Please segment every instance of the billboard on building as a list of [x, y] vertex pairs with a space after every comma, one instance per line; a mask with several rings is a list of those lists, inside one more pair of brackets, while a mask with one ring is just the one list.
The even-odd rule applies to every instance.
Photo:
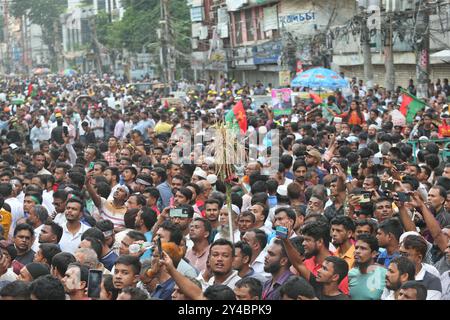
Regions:
[[255, 65], [264, 64], [277, 64], [280, 57], [282, 53], [282, 45], [281, 41], [272, 41], [259, 45], [252, 47], [253, 56], [253, 60]]

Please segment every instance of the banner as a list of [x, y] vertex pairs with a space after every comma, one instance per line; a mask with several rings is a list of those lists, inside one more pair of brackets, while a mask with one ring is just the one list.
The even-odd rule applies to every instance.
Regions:
[[284, 115], [290, 115], [291, 113], [292, 107], [292, 103], [291, 98], [292, 90], [289, 88], [284, 88], [280, 89], [273, 89], [272, 92], [272, 97], [273, 111], [275, 116]]

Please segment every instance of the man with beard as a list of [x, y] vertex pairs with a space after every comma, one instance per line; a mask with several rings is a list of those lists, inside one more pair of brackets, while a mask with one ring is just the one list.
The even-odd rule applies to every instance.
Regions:
[[193, 243], [193, 247], [187, 250], [185, 257], [189, 260], [190, 264], [193, 266], [201, 273], [205, 270], [207, 266], [208, 254], [210, 251], [210, 247], [208, 239], [212, 230], [211, 224], [207, 219], [201, 218], [195, 218], [193, 222], [190, 224], [189, 231], [189, 235], [190, 239]]
[[14, 238], [14, 245], [17, 251], [17, 255], [12, 264], [14, 272], [18, 275], [22, 267], [33, 261], [35, 253], [31, 248], [34, 241], [34, 232], [33, 227], [25, 223], [17, 225], [13, 232]]
[[170, 220], [173, 224], [177, 225], [182, 232], [184, 236], [188, 236], [189, 232], [189, 225], [191, 224], [194, 213], [192, 206], [186, 204], [182, 204], [173, 209], [174, 210], [173, 212], [177, 211], [181, 211], [181, 213], [172, 213], [170, 216]]
[[[330, 233], [330, 228], [328, 224], [318, 220], [319, 221], [309, 222], [302, 227], [303, 244], [305, 252], [305, 259], [304, 264], [309, 271], [315, 276], [317, 277], [318, 272], [323, 266], [326, 257], [334, 255], [329, 251]], [[339, 288], [344, 294], [348, 294], [348, 280], [346, 276], [340, 283]]]
[[113, 188], [117, 185], [118, 185], [120, 178], [120, 173], [118, 168], [116, 167], [108, 167], [104, 170], [103, 175], [105, 177], [111, 188]]
[[390, 262], [386, 275], [386, 286], [381, 297], [381, 300], [397, 300], [399, 293], [402, 284], [408, 281], [414, 280], [415, 272], [415, 266], [409, 259], [405, 257], [400, 256], [395, 258]]
[[221, 204], [219, 200], [215, 199], [209, 199], [205, 201], [205, 217], [210, 223], [212, 228], [212, 232], [210, 235], [210, 239], [214, 239], [215, 236], [217, 232], [217, 229], [220, 225], [219, 219]]
[[355, 226], [354, 222], [350, 217], [346, 216], [336, 216], [331, 222], [331, 236], [333, 245], [337, 248], [335, 255], [343, 259], [347, 262], [349, 269], [353, 267], [354, 261], [354, 254], [355, 248], [351, 240], [355, 231]]
[[306, 204], [306, 200], [304, 192], [311, 185], [310, 183], [306, 181], [307, 166], [304, 160], [296, 160], [293, 165], [293, 171], [295, 180], [293, 181], [298, 185], [300, 190], [299, 199], [302, 203]]
[[270, 278], [270, 274], [264, 272], [264, 260], [267, 253], [265, 249], [267, 244], [267, 236], [265, 232], [259, 229], [252, 229], [243, 234], [242, 240], [250, 246], [252, 250], [252, 257], [250, 261], [250, 265], [255, 271], [257, 273], [261, 274], [268, 279]]
[[32, 246], [32, 250], [36, 252], [39, 248], [39, 236], [44, 224], [45, 223], [46, 223], [49, 218], [49, 216], [47, 210], [44, 206], [40, 205], [36, 205], [36, 206], [31, 207], [28, 218], [26, 219], [27, 223], [31, 225], [34, 229], [35, 236], [35, 240]]
[[321, 196], [317, 195], [312, 195], [308, 202], [308, 203], [306, 211], [306, 216], [308, 216], [312, 214], [318, 214], [322, 215], [324, 212], [324, 206], [325, 202], [323, 198]]
[[444, 207], [447, 196], [447, 191], [442, 186], [436, 185], [429, 190], [428, 195], [427, 202], [428, 206], [436, 218], [442, 228], [450, 224], [450, 213], [447, 212]]
[[385, 220], [392, 218], [393, 214], [394, 214], [392, 206], [392, 200], [384, 197], [382, 197], [377, 200], [375, 204], [374, 216], [377, 220], [379, 224]]
[[83, 202], [75, 197], [71, 197], [67, 202], [65, 213], [66, 218], [67, 222], [63, 227], [63, 234], [61, 239], [59, 243], [60, 247], [63, 252], [68, 252], [73, 254], [78, 247], [81, 241], [81, 235], [90, 228], [88, 226], [80, 222], [80, 220], [83, 215]]
[[210, 248], [209, 257], [209, 265], [213, 276], [206, 282], [202, 274], [198, 278], [202, 283], [203, 290], [205, 290], [209, 287], [215, 285], [225, 285], [234, 290], [236, 282], [237, 282], [241, 279], [238, 275], [238, 270], [233, 270], [232, 265], [235, 255], [234, 245], [229, 241], [224, 239], [220, 239], [211, 244]]
[[290, 277], [294, 275], [290, 270], [291, 263], [288, 257], [285, 249], [281, 240], [276, 238], [267, 250], [267, 254], [264, 261], [264, 271], [271, 274], [271, 278], [264, 284], [263, 289], [262, 300], [280, 300], [280, 288]]
[[52, 221], [47, 221], [43, 226], [40, 232], [39, 237], [39, 243], [41, 244], [45, 243], [50, 244], [58, 244], [62, 236], [63, 232], [63, 230], [61, 226]]
[[378, 253], [379, 248], [377, 239], [374, 236], [366, 234], [362, 234], [357, 239], [355, 246], [355, 261], [354, 266], [348, 273], [350, 295], [352, 300], [379, 300], [385, 287], [385, 278], [387, 270], [382, 266], [375, 264], [375, 259]]
[[65, 212], [66, 202], [67, 204], [68, 193], [64, 190], [57, 190], [57, 191], [53, 193], [53, 205], [55, 209], [53, 213], [52, 214], [53, 221], [59, 225], [62, 226], [66, 224]]
[[[377, 129], [378, 131], [377, 125], [373, 124], [370, 124], [368, 128], [368, 135], [367, 144], [369, 144], [376, 141]], [[371, 115], [373, 113], [374, 111], [371, 111]]]

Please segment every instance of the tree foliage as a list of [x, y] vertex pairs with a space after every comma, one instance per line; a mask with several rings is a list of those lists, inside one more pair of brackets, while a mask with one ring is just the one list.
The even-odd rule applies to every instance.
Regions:
[[67, 0], [21, 0], [17, 1], [11, 2], [11, 14], [15, 17], [27, 16], [30, 22], [40, 26], [42, 30], [42, 41], [48, 46], [50, 54], [52, 57], [52, 61], [56, 61], [55, 57], [57, 53], [55, 49], [55, 25], [59, 26], [59, 17], [64, 12], [67, 7]]
[[[104, 13], [97, 16], [97, 33], [99, 41], [104, 45], [111, 49], [126, 49], [132, 52], [142, 52], [143, 48], [147, 52], [153, 53], [155, 56], [159, 56], [160, 42], [157, 35], [157, 31], [160, 27], [160, 0], [127, 0], [123, 2], [126, 10], [122, 20], [111, 23], [109, 23], [108, 14]], [[186, 68], [188, 64], [188, 59], [186, 58], [190, 51], [190, 31], [191, 27], [189, 9], [186, 4], [186, 0], [169, 0], [169, 7], [170, 17], [169, 22], [171, 33], [177, 52], [177, 66], [181, 68]]]

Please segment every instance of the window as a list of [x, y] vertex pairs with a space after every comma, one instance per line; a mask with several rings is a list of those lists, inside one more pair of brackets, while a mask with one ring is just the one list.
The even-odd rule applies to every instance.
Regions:
[[255, 30], [253, 26], [253, 20], [252, 13], [252, 9], [249, 9], [245, 11], [245, 21], [247, 33], [247, 41], [254, 41], [255, 39]]
[[89, 43], [91, 40], [91, 32], [88, 19], [81, 19], [81, 43], [84, 44]]
[[97, 5], [98, 11], [106, 11], [106, 0], [97, 0]]
[[233, 15], [234, 13], [235, 20], [236, 44], [242, 43], [243, 42], [242, 35], [241, 15], [241, 13], [239, 12], [234, 12]]

